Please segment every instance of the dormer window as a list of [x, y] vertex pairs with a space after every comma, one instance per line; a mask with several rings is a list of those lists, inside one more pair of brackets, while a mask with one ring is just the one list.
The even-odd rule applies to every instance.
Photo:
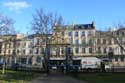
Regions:
[[83, 27], [79, 26], [79, 30], [80, 29]]

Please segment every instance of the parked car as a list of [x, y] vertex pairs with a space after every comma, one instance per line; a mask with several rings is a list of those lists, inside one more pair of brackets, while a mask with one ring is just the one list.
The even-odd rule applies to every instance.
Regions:
[[14, 63], [16, 64], [12, 64], [11, 68], [16, 70], [20, 67], [19, 63]]

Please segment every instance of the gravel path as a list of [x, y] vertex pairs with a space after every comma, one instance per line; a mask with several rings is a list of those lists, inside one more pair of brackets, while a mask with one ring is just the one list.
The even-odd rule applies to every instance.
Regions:
[[30, 83], [89, 83], [87, 82], [73, 78], [68, 76], [62, 75], [52, 75], [46, 76], [48, 75], [44, 75], [36, 79], [32, 80], [32, 82]]

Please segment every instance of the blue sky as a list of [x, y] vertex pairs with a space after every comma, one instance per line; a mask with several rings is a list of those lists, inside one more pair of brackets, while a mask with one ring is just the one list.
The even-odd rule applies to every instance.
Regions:
[[77, 24], [83, 24], [90, 23], [93, 21], [95, 21], [96, 24], [96, 28], [99, 30], [105, 30], [109, 27], [111, 27], [115, 26], [120, 23], [124, 23], [125, 21], [125, 0], [0, 0], [0, 12], [8, 16], [9, 17], [13, 18], [15, 22], [15, 26], [16, 30], [20, 31], [21, 33], [25, 33], [29, 31], [27, 27], [29, 27], [32, 20], [32, 14], [36, 12], [34, 11], [37, 9], [44, 8], [45, 11], [56, 12], [61, 15], [62, 15], [66, 24], [72, 24], [72, 22], [75, 22]]

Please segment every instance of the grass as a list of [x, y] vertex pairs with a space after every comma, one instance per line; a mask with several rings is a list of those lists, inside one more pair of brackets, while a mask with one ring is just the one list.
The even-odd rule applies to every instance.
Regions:
[[39, 72], [23, 71], [17, 71], [9, 70], [5, 70], [5, 74], [2, 74], [2, 72], [0, 69], [1, 74], [0, 75], [0, 83], [30, 83], [31, 80], [41, 75]]
[[78, 74], [77, 77], [79, 79], [87, 81], [90, 83], [125, 83], [125, 73], [81, 73], [83, 74]]

